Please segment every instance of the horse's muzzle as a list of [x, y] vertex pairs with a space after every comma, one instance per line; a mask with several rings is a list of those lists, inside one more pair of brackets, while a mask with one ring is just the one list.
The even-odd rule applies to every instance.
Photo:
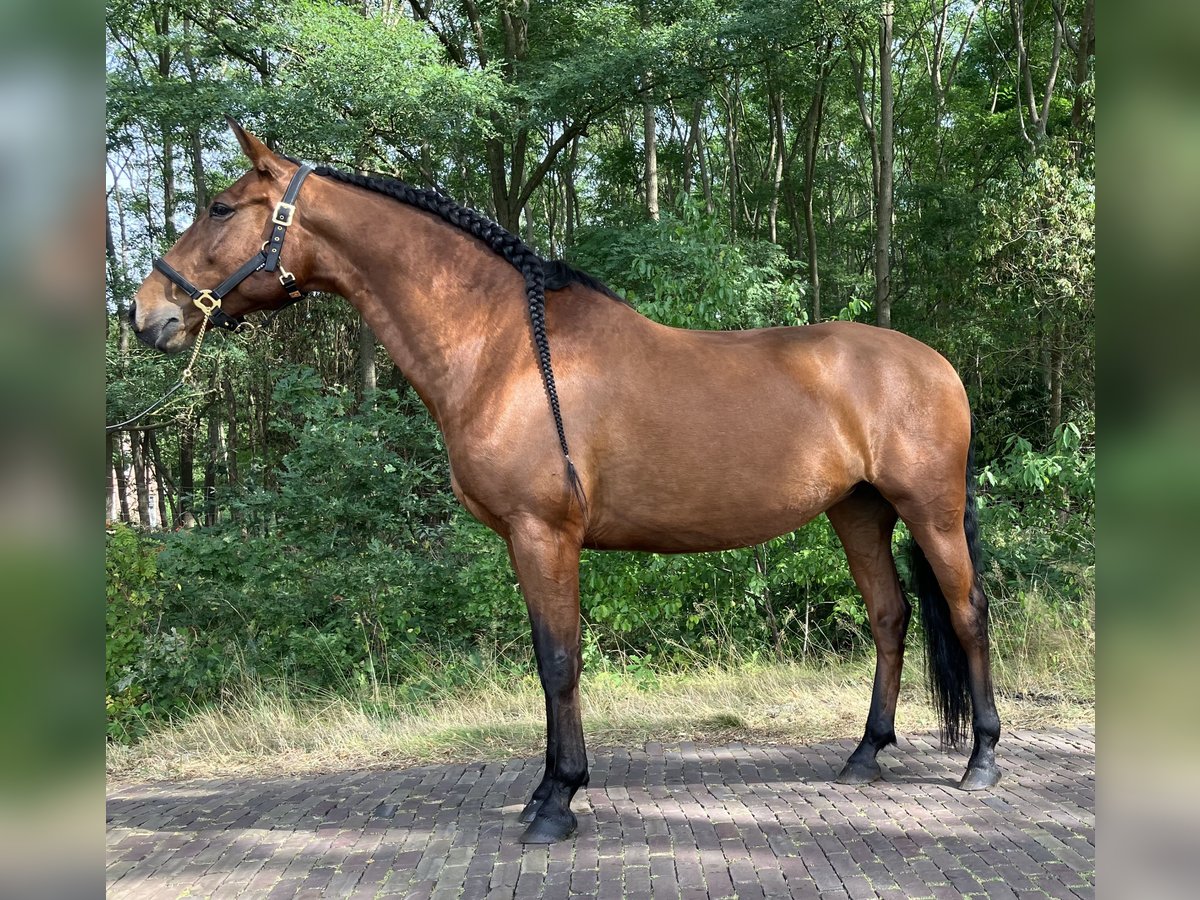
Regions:
[[183, 324], [177, 309], [167, 309], [160, 311], [153, 311], [140, 317], [142, 320], [140, 324], [136, 301], [131, 303], [129, 315], [132, 329], [139, 340], [152, 347], [166, 353], [173, 353], [183, 349], [184, 343], [177, 340], [177, 336]]

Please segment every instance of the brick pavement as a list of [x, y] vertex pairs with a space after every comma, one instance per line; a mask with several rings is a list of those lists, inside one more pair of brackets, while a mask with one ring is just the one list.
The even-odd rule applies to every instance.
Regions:
[[521, 847], [516, 815], [540, 775], [540, 759], [262, 779], [222, 779], [122, 787], [108, 796], [108, 897], [252, 897], [565, 898], [575, 896], [645, 900], [740, 897], [858, 898], [1091, 898], [1094, 894], [1094, 729], [1006, 733], [1000, 746], [1004, 779], [993, 792], [966, 794], [952, 787], [965, 768], [965, 756], [943, 752], [929, 736], [904, 739], [881, 756], [887, 781], [849, 788], [831, 782], [855, 742], [840, 741], [800, 747], [658, 745], [594, 752], [591, 785], [574, 801], [580, 828], [574, 839], [551, 847]]

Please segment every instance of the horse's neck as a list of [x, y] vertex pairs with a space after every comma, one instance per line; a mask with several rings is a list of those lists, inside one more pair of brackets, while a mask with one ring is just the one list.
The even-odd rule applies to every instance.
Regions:
[[339, 185], [353, 196], [338, 196], [336, 218], [325, 221], [327, 258], [318, 267], [331, 274], [329, 288], [347, 298], [361, 313], [389, 354], [445, 429], [486, 386], [497, 367], [513, 365], [519, 353], [529, 354], [523, 278], [508, 262], [459, 229], [395, 200]]

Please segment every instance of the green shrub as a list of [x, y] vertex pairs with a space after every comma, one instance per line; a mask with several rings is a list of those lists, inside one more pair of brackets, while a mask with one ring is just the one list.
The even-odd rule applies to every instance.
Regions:
[[796, 277], [797, 266], [778, 245], [763, 241], [731, 241], [720, 223], [689, 206], [680, 217], [664, 216], [660, 222], [646, 222], [633, 226], [584, 228], [577, 236], [572, 257], [585, 268], [621, 288], [642, 313], [663, 324], [687, 328], [730, 329], [802, 324], [807, 321], [802, 280]]
[[1034, 584], [1044, 586], [1067, 600], [1077, 600], [1094, 590], [1095, 453], [1093, 431], [1074, 423], [1065, 423], [1056, 430], [1051, 446], [1042, 452], [1021, 436], [1013, 436], [1006, 442], [1004, 455], [980, 471], [983, 534], [990, 561], [987, 570], [989, 577], [1008, 587], [1023, 589]]
[[143, 681], [149, 635], [161, 608], [155, 591], [156, 561], [155, 545], [127, 526], [116, 523], [107, 534], [106, 547], [106, 703], [109, 735], [115, 737], [126, 737], [137, 732], [137, 721], [150, 711], [149, 696]]

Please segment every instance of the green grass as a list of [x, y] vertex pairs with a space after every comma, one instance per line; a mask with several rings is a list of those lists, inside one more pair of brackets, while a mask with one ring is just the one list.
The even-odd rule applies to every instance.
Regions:
[[[314, 696], [286, 683], [248, 681], [233, 688], [222, 704], [197, 710], [177, 723], [149, 723], [148, 734], [134, 745], [109, 745], [108, 770], [113, 779], [169, 779], [230, 774], [280, 774], [536, 755], [544, 750], [544, 706], [537, 678], [508, 652], [473, 657], [429, 655], [410, 659], [397, 687], [377, 684]], [[644, 661], [606, 660], [585, 674], [581, 684], [585, 728], [591, 748], [657, 741], [800, 743], [860, 735], [869, 700], [874, 661], [866, 652], [849, 659], [818, 655], [801, 662], [747, 661], [727, 647], [719, 664], [696, 663], [675, 672], [648, 670]], [[1094, 605], [1051, 603], [1034, 590], [993, 600], [993, 658], [999, 709], [1005, 728], [1037, 728], [1094, 722]], [[938, 726], [926, 695], [918, 634], [912, 634], [905, 667], [896, 727], [901, 734], [934, 731]]]

